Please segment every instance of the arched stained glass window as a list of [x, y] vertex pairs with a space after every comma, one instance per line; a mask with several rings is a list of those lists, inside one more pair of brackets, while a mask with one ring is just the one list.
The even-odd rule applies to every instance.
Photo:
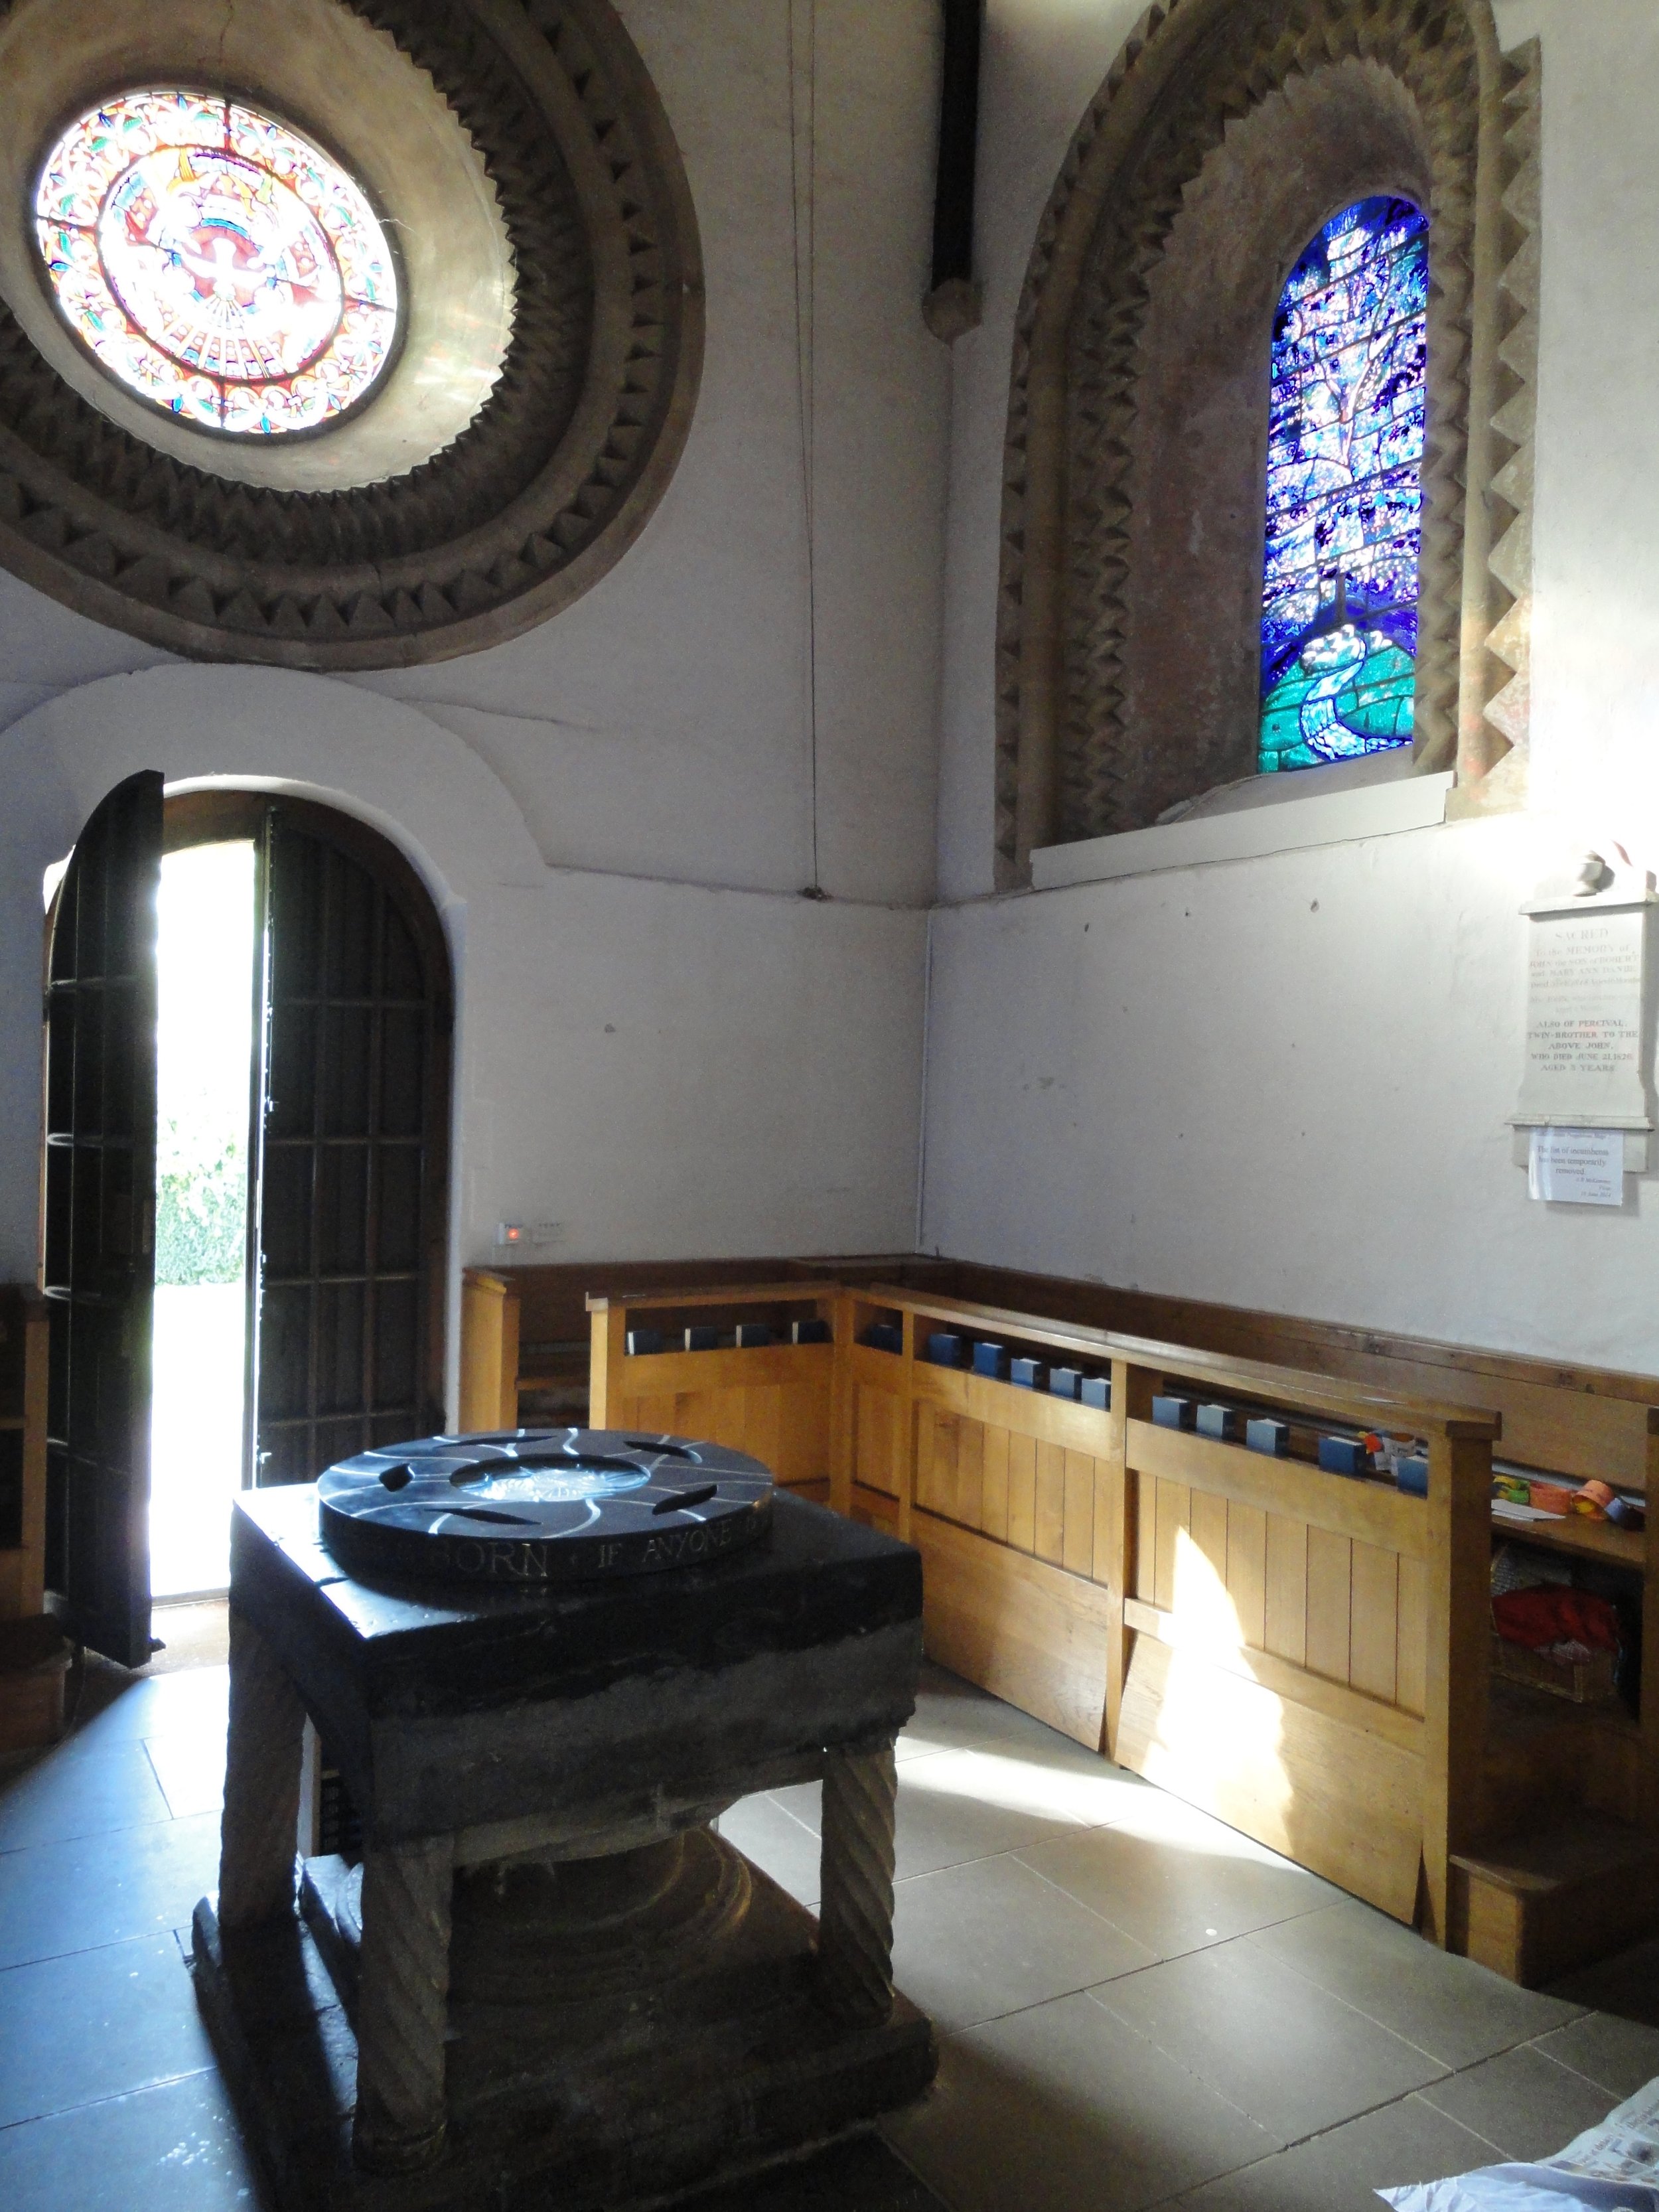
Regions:
[[1281, 295], [1273, 338], [1261, 646], [1261, 771], [1270, 772], [1354, 757], [1410, 742], [1413, 716], [1426, 349], [1428, 219], [1406, 198], [1376, 196], [1350, 205], [1324, 226], [1297, 259]]
[[388, 240], [359, 185], [316, 147], [271, 117], [219, 96], [169, 88], [136, 91], [109, 100], [76, 121], [48, 154], [35, 198], [39, 243], [53, 296], [64, 319], [108, 372], [133, 391], [193, 425], [266, 438], [329, 422], [368, 395], [392, 359], [398, 327], [398, 278]]

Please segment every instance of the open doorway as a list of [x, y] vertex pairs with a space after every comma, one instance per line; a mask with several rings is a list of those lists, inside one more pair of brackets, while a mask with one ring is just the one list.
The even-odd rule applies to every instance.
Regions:
[[155, 1278], [152, 1347], [150, 1589], [157, 1600], [216, 1591], [228, 1586], [229, 1504], [243, 1482], [248, 1310], [249, 1127], [252, 1073], [256, 896], [256, 846], [246, 838], [187, 847], [163, 855], [158, 903], [158, 969]]
[[110, 793], [76, 841], [48, 917], [42, 1285], [50, 1315], [46, 1570], [49, 1601], [74, 1636], [130, 1667], [148, 1655], [151, 1601], [224, 1589], [232, 1497], [247, 1483], [307, 1482], [337, 1459], [442, 1426], [452, 982], [447, 945], [436, 908], [407, 861], [376, 831], [332, 809], [269, 793], [216, 791], [163, 798], [161, 776], [146, 771]]

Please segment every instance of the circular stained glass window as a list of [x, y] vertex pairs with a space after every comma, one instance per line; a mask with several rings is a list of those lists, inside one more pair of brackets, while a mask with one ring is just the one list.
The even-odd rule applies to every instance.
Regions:
[[82, 115], [50, 151], [36, 195], [37, 235], [58, 308], [102, 366], [124, 385], [186, 422], [242, 436], [272, 437], [325, 426], [368, 397], [392, 362], [399, 327], [398, 273], [388, 240], [361, 188], [340, 167], [289, 127], [238, 101], [172, 88], [132, 91]]

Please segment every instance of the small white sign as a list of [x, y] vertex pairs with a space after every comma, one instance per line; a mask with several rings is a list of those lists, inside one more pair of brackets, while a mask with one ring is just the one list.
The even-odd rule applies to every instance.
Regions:
[[1534, 1127], [1530, 1133], [1528, 1171], [1529, 1197], [1538, 1200], [1618, 1206], [1624, 1201], [1624, 1132], [1620, 1129], [1595, 1129], [1549, 1126]]

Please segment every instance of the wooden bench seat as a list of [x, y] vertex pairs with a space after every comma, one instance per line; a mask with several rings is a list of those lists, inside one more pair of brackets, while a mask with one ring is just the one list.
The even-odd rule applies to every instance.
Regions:
[[[1647, 1838], [1659, 1833], [1659, 1688], [1641, 1708], [1577, 1706], [1489, 1675], [1490, 1458], [1644, 1492], [1656, 1464], [1657, 1379], [949, 1261], [863, 1257], [516, 1270], [468, 1279], [473, 1308], [504, 1316], [491, 1358], [464, 1361], [477, 1407], [509, 1421], [556, 1370], [508, 1349], [512, 1321], [568, 1350], [579, 1285], [591, 1310], [590, 1419], [700, 1433], [758, 1452], [791, 1484], [918, 1544], [926, 1566], [927, 1647], [941, 1662], [1200, 1804], [1435, 1936], [1528, 1978], [1648, 1931]], [[1429, 1500], [1321, 1473], [1309, 1462], [1324, 1418], [1428, 1436], [1434, 1474]], [[942, 1328], [1113, 1376], [1110, 1413], [924, 1359], [926, 1336]], [[1302, 1459], [1276, 1460], [1152, 1422], [1151, 1395], [1174, 1388], [1284, 1410]], [[1577, 1518], [1504, 1533], [1626, 1577], [1632, 1595], [1654, 1584], [1656, 1549], [1645, 1534]], [[736, 1350], [729, 1323], [809, 1309], [833, 1322], [833, 1344]], [[1553, 1873], [1548, 1837], [1595, 1837], [1631, 1878], [1589, 1911], [1571, 1853]], [[719, 1322], [723, 1350], [627, 1357], [623, 1339], [635, 1321], [672, 1334], [689, 1319]], [[1659, 1598], [1642, 1606], [1646, 1680], [1659, 1686]]]

